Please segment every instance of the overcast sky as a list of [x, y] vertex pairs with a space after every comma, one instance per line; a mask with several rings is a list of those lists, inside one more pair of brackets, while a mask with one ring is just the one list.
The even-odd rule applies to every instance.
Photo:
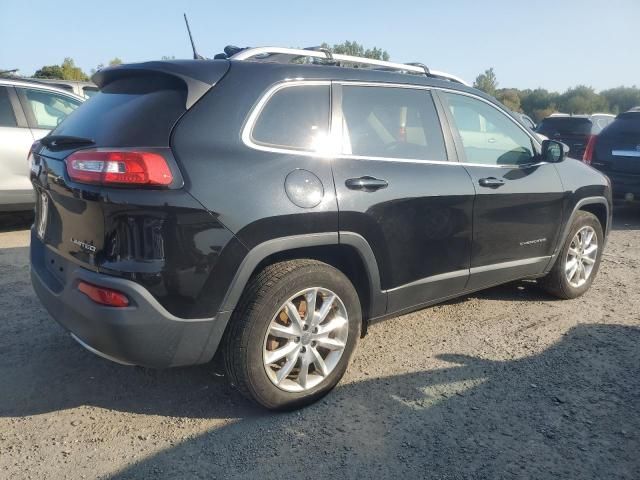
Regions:
[[622, 85], [640, 85], [640, 0], [517, 0], [468, 0], [306, 1], [288, 2], [271, 0], [226, 2], [201, 0], [185, 1], [110, 0], [101, 2], [0, 0], [0, 69], [19, 68], [22, 75], [30, 75], [43, 65], [58, 64], [69, 55], [86, 71], [117, 56], [128, 62], [159, 59], [162, 55], [189, 58], [191, 51], [182, 17], [184, 10], [188, 14], [198, 49], [204, 56], [212, 56], [228, 44], [246, 45], [313, 46], [325, 41], [331, 44], [349, 40], [386, 49], [393, 60], [401, 62], [420, 61], [435, 69], [447, 71], [470, 81], [488, 67], [494, 67], [500, 87], [534, 88], [539, 86], [552, 90], [562, 90], [578, 84], [590, 85], [599, 90]]

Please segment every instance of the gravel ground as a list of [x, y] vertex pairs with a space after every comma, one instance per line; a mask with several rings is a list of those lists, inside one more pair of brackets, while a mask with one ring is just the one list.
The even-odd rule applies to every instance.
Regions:
[[616, 210], [616, 221], [595, 286], [581, 299], [560, 302], [540, 292], [532, 282], [517, 282], [375, 325], [360, 344], [346, 377], [333, 393], [317, 404], [295, 413], [273, 414], [260, 410], [239, 397], [208, 366], [159, 371], [115, 365], [84, 351], [48, 317], [31, 290], [28, 272], [28, 219], [20, 222], [5, 218], [0, 232], [0, 478], [287, 478], [291, 475], [319, 478], [434, 478], [639, 479], [640, 471], [640, 209], [627, 207]]

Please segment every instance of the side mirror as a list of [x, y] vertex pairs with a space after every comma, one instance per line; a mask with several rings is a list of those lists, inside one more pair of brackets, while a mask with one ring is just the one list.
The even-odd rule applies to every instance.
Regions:
[[541, 155], [543, 160], [550, 163], [558, 163], [563, 161], [567, 156], [569, 152], [569, 147], [565, 144], [561, 142], [553, 140], [544, 140], [542, 143], [542, 153]]

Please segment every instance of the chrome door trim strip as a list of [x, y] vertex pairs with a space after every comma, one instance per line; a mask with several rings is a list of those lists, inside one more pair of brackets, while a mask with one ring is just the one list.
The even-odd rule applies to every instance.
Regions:
[[383, 291], [385, 293], [391, 293], [403, 289], [435, 282], [447, 280], [464, 276], [491, 271], [512, 268], [546, 262], [548, 262], [551, 256], [542, 256], [540, 257], [533, 257], [529, 258], [475, 267], [467, 269], [452, 271], [427, 277]]
[[469, 274], [468, 268], [463, 270], [458, 270], [435, 275], [423, 278], [400, 286], [389, 289], [384, 291], [385, 293], [389, 293], [397, 291], [401, 289], [417, 286], [434, 282], [446, 280], [460, 277], [465, 276]]
[[542, 256], [540, 257], [535, 257], [512, 261], [498, 263], [475, 267], [470, 268], [470, 274], [472, 275], [477, 273], [481, 273], [496, 270], [512, 268], [546, 262], [552, 257], [550, 256]]

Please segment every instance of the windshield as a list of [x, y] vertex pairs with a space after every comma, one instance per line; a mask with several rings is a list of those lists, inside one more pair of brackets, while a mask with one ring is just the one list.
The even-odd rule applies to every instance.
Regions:
[[537, 128], [537, 132], [541, 133], [548, 136], [559, 135], [587, 135], [591, 134], [592, 123], [590, 119], [586, 118], [564, 117], [557, 117], [553, 118], [547, 118], [543, 120]]

